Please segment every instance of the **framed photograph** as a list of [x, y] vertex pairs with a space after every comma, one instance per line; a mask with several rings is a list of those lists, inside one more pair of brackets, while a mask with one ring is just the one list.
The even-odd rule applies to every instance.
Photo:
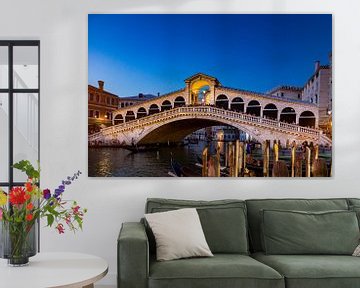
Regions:
[[90, 177], [301, 177], [332, 177], [332, 98], [332, 14], [89, 14], [88, 19], [88, 75], [88, 169]]

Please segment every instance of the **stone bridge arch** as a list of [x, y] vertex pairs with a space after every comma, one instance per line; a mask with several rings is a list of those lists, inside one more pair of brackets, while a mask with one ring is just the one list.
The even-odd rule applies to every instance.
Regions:
[[[295, 141], [299, 143], [307, 140], [316, 143], [323, 141], [320, 130], [286, 123], [260, 117], [253, 116], [208, 106], [208, 107], [195, 106], [193, 107], [182, 107], [163, 112], [159, 114], [149, 116], [144, 119], [139, 119], [102, 129], [99, 133], [89, 136], [89, 141], [92, 143], [99, 141], [110, 144], [118, 143], [118, 145], [146, 144], [172, 141], [176, 142], [192, 132], [204, 127], [222, 125], [226, 125], [234, 127], [249, 134], [254, 138], [261, 142], [267, 140]], [[306, 112], [304, 116], [309, 115]]]
[[213, 126], [231, 126], [237, 128], [242, 131], [248, 134], [260, 142], [267, 140], [261, 136], [261, 132], [259, 130], [250, 128], [245, 125], [235, 125], [230, 121], [222, 120], [222, 121], [211, 119], [211, 117], [198, 117], [195, 119], [191, 117], [185, 119], [172, 119], [162, 124], [164, 125], [155, 126], [148, 128], [142, 137], [135, 140], [138, 145], [143, 145], [155, 143], [179, 142], [182, 140], [188, 135], [200, 129]]

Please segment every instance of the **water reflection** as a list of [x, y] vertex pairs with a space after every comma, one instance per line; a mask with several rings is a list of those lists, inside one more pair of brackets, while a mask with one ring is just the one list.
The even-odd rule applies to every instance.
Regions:
[[185, 165], [192, 166], [196, 169], [195, 164], [197, 161], [197, 155], [200, 155], [202, 150], [206, 144], [206, 142], [199, 142], [199, 144], [180, 147], [163, 147], [156, 151], [152, 151], [133, 153], [127, 150], [120, 148], [89, 148], [89, 152], [88, 157], [89, 161], [89, 177], [164, 177], [169, 177], [168, 173], [171, 169], [170, 165], [171, 153], [175, 159]]

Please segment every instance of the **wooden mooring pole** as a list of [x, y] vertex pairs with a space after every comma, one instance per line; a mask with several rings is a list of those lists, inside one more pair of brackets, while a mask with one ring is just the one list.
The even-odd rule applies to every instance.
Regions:
[[270, 158], [270, 140], [265, 140], [263, 144], [263, 176], [265, 177], [269, 177]]
[[208, 147], [205, 147], [202, 152], [202, 177], [207, 177], [208, 175]]
[[311, 149], [308, 147], [306, 147], [306, 152], [304, 153], [306, 153], [305, 157], [306, 163], [306, 177], [311, 177]]

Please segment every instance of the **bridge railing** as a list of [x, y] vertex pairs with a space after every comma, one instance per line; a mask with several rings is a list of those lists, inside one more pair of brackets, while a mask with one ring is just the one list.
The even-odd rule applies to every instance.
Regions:
[[106, 135], [109, 135], [116, 132], [121, 132], [141, 125], [155, 122], [170, 117], [189, 113], [198, 115], [203, 113], [215, 117], [230, 120], [238, 120], [270, 127], [279, 128], [283, 130], [309, 134], [316, 136], [320, 136], [321, 132], [320, 130], [283, 122], [242, 113], [210, 106], [188, 106], [184, 107], [180, 107], [158, 113], [126, 122], [102, 129], [101, 131], [95, 134], [89, 135], [89, 140], [96, 140]]

